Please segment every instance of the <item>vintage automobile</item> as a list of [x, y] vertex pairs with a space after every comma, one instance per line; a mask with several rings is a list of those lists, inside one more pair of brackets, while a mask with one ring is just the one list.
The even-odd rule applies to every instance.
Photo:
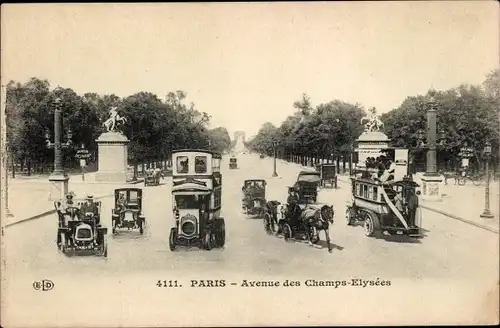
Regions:
[[231, 169], [237, 169], [237, 158], [233, 157], [230, 158], [229, 167]]
[[209, 250], [214, 246], [222, 248], [225, 243], [225, 221], [220, 215], [221, 208], [222, 178], [220, 171], [221, 154], [205, 150], [188, 150], [173, 150], [173, 160], [174, 166], [172, 180], [173, 213], [175, 218], [175, 226], [170, 230], [169, 244], [170, 250], [174, 251], [178, 246], [195, 246]]
[[140, 234], [143, 234], [145, 226], [145, 218], [142, 207], [142, 189], [138, 188], [120, 188], [114, 190], [115, 203], [115, 207], [112, 211], [112, 230], [113, 234], [117, 234], [118, 229], [139, 230]]
[[266, 203], [266, 181], [261, 179], [251, 179], [249, 180], [245, 180], [242, 189], [243, 194], [242, 205], [242, 209], [245, 214], [256, 215], [262, 216], [264, 214]]
[[327, 187], [327, 185], [332, 188], [337, 188], [337, 181], [336, 168], [335, 164], [327, 164], [323, 163], [318, 165], [317, 164], [316, 169], [320, 174], [320, 187], [325, 188]]
[[101, 202], [94, 202], [97, 212], [81, 212], [81, 202], [75, 202], [73, 206], [68, 206], [67, 210], [61, 210], [61, 201], [56, 201], [54, 204], [59, 221], [58, 227], [57, 244], [59, 250], [63, 253], [70, 256], [75, 253], [91, 252], [95, 255], [107, 257], [107, 239], [106, 241], [107, 228], [100, 224], [100, 218]]
[[298, 176], [297, 180], [293, 187], [297, 194], [299, 199], [299, 203], [306, 203], [313, 202], [313, 203], [317, 202], [317, 198], [319, 185], [321, 180], [320, 173], [316, 171], [301, 171]]
[[[354, 225], [357, 223], [363, 223], [366, 237], [381, 237], [385, 231], [391, 235], [402, 234], [417, 238], [422, 236], [420, 231], [421, 223], [421, 214], [418, 209], [412, 213], [408, 209], [406, 205], [411, 194], [420, 195], [420, 191], [415, 190], [420, 186], [413, 181], [406, 179], [395, 181], [382, 182], [373, 178], [369, 175], [351, 177], [352, 187], [352, 204], [347, 207], [346, 213], [347, 225]], [[394, 198], [398, 191], [402, 193], [403, 204], [407, 209], [402, 211], [397, 209], [394, 203]]]
[[161, 172], [156, 170], [151, 170], [147, 172], [146, 173], [144, 180], [144, 186], [155, 186], [160, 184]]

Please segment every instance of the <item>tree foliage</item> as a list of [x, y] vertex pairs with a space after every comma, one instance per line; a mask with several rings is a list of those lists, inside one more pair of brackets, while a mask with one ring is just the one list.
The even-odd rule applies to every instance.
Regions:
[[[427, 111], [429, 109], [432, 92], [437, 110], [438, 157], [457, 158], [461, 148], [466, 145], [475, 149], [478, 160], [487, 140], [492, 144], [494, 158], [498, 158], [499, 139], [500, 77], [500, 69], [488, 74], [482, 86], [463, 85], [449, 90], [436, 92], [430, 91], [426, 94], [407, 97], [399, 107], [381, 115], [381, 119], [384, 123], [384, 131], [391, 140], [394, 146], [406, 148], [423, 153], [427, 128]], [[328, 158], [329, 155], [340, 156], [350, 151], [363, 130], [361, 119], [369, 113], [377, 114], [376, 108], [372, 107], [366, 111], [358, 104], [351, 104], [336, 100], [313, 107], [310, 97], [304, 93], [301, 99], [292, 104], [297, 111], [289, 116], [277, 127], [270, 123], [264, 123], [256, 136], [247, 143], [247, 147], [257, 152], [271, 155], [273, 151], [273, 141], [288, 156], [299, 156]]]
[[[154, 94], [147, 92], [139, 92], [123, 99], [115, 95], [101, 95], [94, 93], [86, 93], [80, 96], [68, 88], [57, 88], [51, 91], [49, 81], [36, 78], [32, 78], [24, 84], [12, 81], [7, 85], [6, 98], [7, 145], [11, 158], [15, 161], [29, 161], [41, 164], [50, 163], [53, 153], [46, 146], [45, 133], [49, 132], [52, 141], [54, 133], [54, 107], [53, 102], [58, 96], [61, 100], [63, 121], [63, 126], [66, 131], [71, 128], [73, 134], [72, 141], [75, 146], [83, 145], [92, 152], [96, 150], [96, 140], [104, 130], [102, 124], [109, 116], [109, 109], [114, 106], [118, 108], [118, 112], [128, 120], [123, 129], [124, 134], [129, 138], [129, 159], [134, 163], [148, 161], [167, 159], [173, 149], [188, 148], [208, 148], [210, 143], [212, 149], [222, 151], [230, 148], [230, 139], [226, 129], [221, 127], [209, 131], [210, 117], [207, 113], [197, 110], [194, 103], [184, 104], [187, 94], [183, 91], [169, 92], [164, 102]], [[66, 151], [67, 158], [74, 159], [73, 155], [76, 149], [70, 149]]]

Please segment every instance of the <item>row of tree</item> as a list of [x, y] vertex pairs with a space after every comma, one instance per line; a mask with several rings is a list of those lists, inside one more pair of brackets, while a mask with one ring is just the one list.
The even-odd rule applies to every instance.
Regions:
[[[121, 98], [115, 95], [99, 95], [95, 93], [85, 93], [82, 97], [69, 88], [58, 88], [51, 90], [48, 80], [33, 78], [23, 84], [12, 81], [6, 87], [6, 98], [7, 148], [12, 164], [19, 163], [27, 166], [29, 172], [33, 169], [40, 171], [52, 165], [53, 151], [47, 148], [46, 139], [47, 132], [53, 142], [54, 128], [54, 100], [60, 97], [64, 131], [71, 129], [73, 147], [69, 147], [65, 152], [66, 166], [76, 165], [75, 152], [83, 145], [91, 154], [98, 155], [96, 151], [97, 146], [95, 141], [106, 129], [101, 125], [109, 116], [110, 107], [117, 107], [120, 115], [127, 118], [127, 122], [123, 127], [123, 132], [130, 140], [128, 153], [130, 163], [135, 164], [167, 160], [172, 150], [186, 148], [201, 148], [222, 152], [228, 150], [231, 146], [230, 136], [224, 127], [209, 129], [210, 117], [207, 113], [198, 111], [193, 103], [185, 105], [186, 92], [181, 91], [169, 92], [164, 101], [150, 92], [140, 92], [125, 98]], [[63, 133], [63, 143], [66, 139], [66, 133]]]
[[[426, 115], [427, 111], [432, 104], [431, 95], [437, 110], [438, 154], [441, 169], [445, 169], [443, 164], [454, 170], [459, 164], [459, 155], [462, 147], [470, 147], [475, 150], [471, 163], [482, 164], [482, 152], [487, 141], [492, 144], [492, 158], [498, 161], [499, 149], [500, 69], [488, 74], [482, 86], [463, 85], [449, 90], [437, 92], [431, 89], [427, 94], [407, 97], [400, 106], [380, 116], [384, 126], [383, 132], [391, 139], [392, 146], [408, 148], [413, 160], [417, 163], [425, 164], [425, 151], [427, 122]], [[287, 117], [279, 128], [268, 122], [263, 125], [256, 136], [245, 145], [256, 152], [272, 155], [275, 148], [278, 157], [297, 162], [308, 163], [315, 162], [320, 159], [343, 161], [349, 161], [357, 139], [363, 132], [362, 118], [371, 113], [376, 115], [376, 109], [372, 108], [367, 111], [359, 104], [351, 104], [336, 100], [313, 107], [310, 99], [305, 93], [301, 100], [294, 103], [295, 113]]]

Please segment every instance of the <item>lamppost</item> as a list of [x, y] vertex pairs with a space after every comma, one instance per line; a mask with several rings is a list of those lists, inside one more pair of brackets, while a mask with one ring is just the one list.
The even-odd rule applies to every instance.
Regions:
[[486, 176], [485, 197], [485, 207], [483, 212], [480, 216], [481, 218], [490, 219], [494, 218], [494, 217], [490, 211], [489, 197], [490, 189], [490, 181], [489, 166], [489, 162], [490, 156], [492, 152], [492, 148], [490, 143], [491, 142], [487, 141], [484, 148], [484, 155], [486, 163]]
[[440, 186], [442, 182], [442, 179], [437, 170], [436, 150], [437, 120], [437, 104], [434, 98], [435, 92], [436, 91], [432, 90], [429, 92], [430, 98], [428, 103], [429, 107], [427, 114], [427, 146], [426, 171], [422, 178], [422, 195], [423, 199], [436, 201], [441, 199]]
[[63, 198], [68, 191], [68, 187], [69, 177], [64, 170], [62, 149], [67, 148], [71, 145], [72, 131], [68, 128], [67, 137], [67, 143], [61, 143], [62, 125], [61, 104], [61, 100], [58, 96], [53, 102], [54, 110], [54, 142], [50, 142], [50, 135], [48, 131], [45, 133], [47, 148], [54, 149], [54, 169], [52, 173], [49, 177], [50, 185], [50, 200], [57, 200]]
[[[4, 211], [6, 217], [10, 217], [14, 216], [9, 212], [8, 201], [9, 200], [8, 193], [8, 169], [9, 163], [8, 159], [11, 157], [7, 145], [7, 127], [6, 102], [6, 86], [2, 84], [1, 89], [1, 97], [2, 101], [1, 105], [2, 111], [5, 115], [1, 115], [1, 121], [0, 128], [2, 133], [1, 137], [2, 143], [1, 141], [2, 154], [3, 154], [1, 163], [2, 167], [3, 176], [2, 177], [5, 182], [4, 195]], [[13, 175], [15, 174], [14, 165], [13, 166]]]
[[276, 146], [277, 148], [277, 142], [275, 141], [273, 141], [274, 160], [273, 163], [273, 172], [272, 176], [274, 177], [278, 177], [277, 170], [276, 172], [277, 151]]

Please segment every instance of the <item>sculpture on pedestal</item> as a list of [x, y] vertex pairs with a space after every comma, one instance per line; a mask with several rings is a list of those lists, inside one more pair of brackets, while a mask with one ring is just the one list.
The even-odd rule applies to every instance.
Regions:
[[110, 116], [107, 120], [103, 122], [103, 126], [108, 130], [100, 136], [96, 141], [98, 145], [99, 158], [98, 167], [98, 171], [96, 174], [96, 180], [102, 182], [107, 182], [124, 183], [127, 181], [128, 155], [127, 145], [129, 141], [127, 137], [117, 129], [127, 122], [127, 119], [119, 114], [116, 107], [112, 107], [109, 112]]
[[384, 123], [380, 120], [374, 111], [373, 111], [371, 116], [367, 116], [361, 119], [361, 124], [364, 124], [365, 127], [364, 132], [375, 132], [380, 131], [384, 128]]
[[120, 123], [125, 124], [127, 121], [126, 117], [124, 117], [120, 116], [117, 110], [117, 107], [112, 107], [109, 112], [110, 116], [103, 124], [104, 128], [105, 126], [107, 130], [107, 132], [116, 132], [117, 127], [118, 129], [118, 124], [116, 123]]

